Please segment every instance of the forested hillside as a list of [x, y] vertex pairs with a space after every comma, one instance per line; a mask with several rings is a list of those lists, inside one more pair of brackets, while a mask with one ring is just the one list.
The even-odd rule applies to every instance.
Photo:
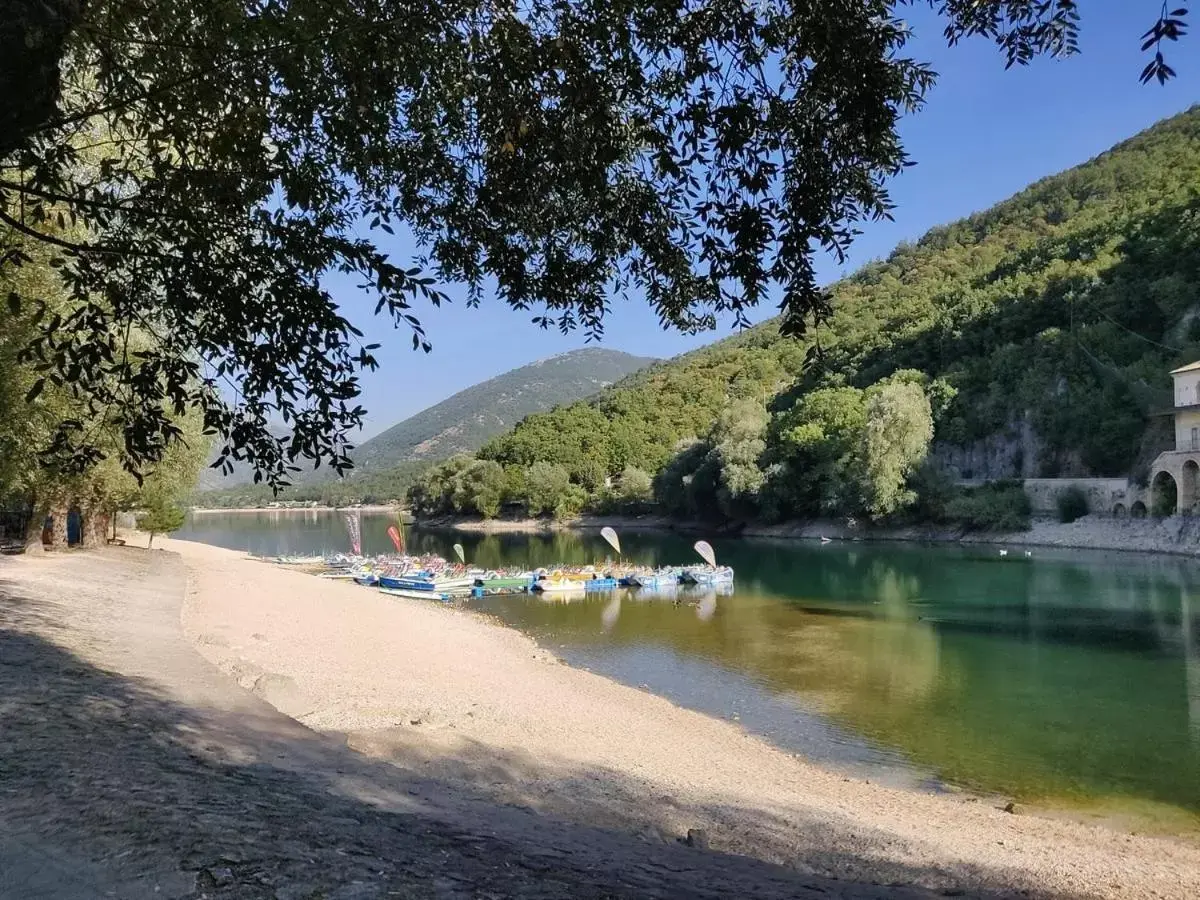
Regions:
[[[1200, 356], [1200, 109], [1163, 122], [1077, 168], [1049, 177], [991, 209], [935, 230], [831, 287], [834, 314], [804, 340], [780, 338], [774, 321], [637, 374], [588, 401], [531, 416], [481, 448], [477, 460], [458, 458], [433, 471], [413, 494], [423, 512], [493, 512], [505, 504], [519, 504], [534, 513], [655, 503], [676, 514], [775, 519], [822, 514], [971, 518], [973, 497], [953, 496], [947, 476], [928, 463], [930, 452], [1007, 441], [1018, 448], [1006, 456], [1009, 471], [989, 475], [1134, 474], [1156, 447], [1148, 413], [1170, 403], [1168, 369]], [[1033, 434], [1032, 454], [1017, 446], [1020, 433]]]
[[395, 425], [358, 446], [352, 454], [356, 469], [368, 472], [410, 460], [437, 461], [462, 452], [474, 452], [489, 438], [511, 427], [527, 415], [587, 397], [656, 360], [609, 349], [584, 348], [543, 359], [467, 388]]
[[238, 465], [232, 475], [224, 477], [211, 468], [201, 477], [201, 493], [192, 500], [202, 506], [258, 506], [277, 500], [334, 504], [350, 502], [385, 502], [403, 497], [417, 475], [429, 465], [459, 453], [473, 451], [532, 412], [549, 410], [557, 405], [585, 398], [657, 360], [603, 348], [583, 348], [543, 359], [467, 388], [393, 426], [353, 450], [351, 455], [356, 467], [343, 479], [334, 478], [327, 470], [297, 472], [292, 486], [277, 495], [265, 485], [252, 483], [253, 470], [247, 465]]

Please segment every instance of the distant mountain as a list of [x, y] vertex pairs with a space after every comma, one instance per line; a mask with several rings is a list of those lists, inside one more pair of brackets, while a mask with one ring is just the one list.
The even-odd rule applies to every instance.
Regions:
[[[254, 469], [248, 462], [233, 461], [233, 471], [226, 476], [220, 469], [208, 466], [200, 470], [195, 491], [202, 492], [217, 491], [253, 483]], [[285, 427], [276, 424], [268, 426], [269, 430], [276, 438], [288, 438], [290, 433]], [[217, 459], [222, 441], [214, 439], [209, 461], [210, 465]]]
[[[531, 413], [547, 411], [558, 405], [578, 401], [659, 360], [601, 348], [584, 348], [543, 359], [472, 386], [400, 422], [357, 447], [351, 455], [356, 467], [351, 479], [373, 475], [401, 463], [440, 461], [460, 452], [475, 452], [490, 438], [505, 431]], [[254, 473], [248, 465], [238, 463], [229, 477], [214, 469], [202, 470], [197, 489], [202, 492], [223, 491], [249, 484]], [[292, 478], [296, 485], [311, 485], [329, 480], [326, 468], [315, 472], [306, 468]]]
[[357, 469], [365, 474], [406, 461], [439, 461], [460, 452], [477, 451], [488, 439], [508, 429], [528, 415], [582, 399], [659, 360], [607, 349], [586, 348], [553, 356], [513, 370], [473, 386], [397, 424], [360, 445], [351, 453]]

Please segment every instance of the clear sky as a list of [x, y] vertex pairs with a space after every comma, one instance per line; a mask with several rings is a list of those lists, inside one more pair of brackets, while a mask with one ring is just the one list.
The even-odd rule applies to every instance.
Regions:
[[[1165, 86], [1139, 84], [1138, 77], [1148, 57], [1139, 50], [1139, 37], [1156, 18], [1159, 6], [1151, 0], [1104, 0], [1084, 6], [1080, 55], [1064, 61], [1042, 60], [1027, 68], [1004, 71], [1002, 56], [991, 42], [976, 40], [948, 49], [941, 35], [942, 22], [923, 6], [908, 11], [915, 34], [908, 55], [931, 62], [940, 77], [923, 110], [902, 123], [904, 142], [916, 164], [889, 185], [897, 208], [892, 222], [866, 223], [845, 268], [826, 256], [818, 261], [821, 278], [829, 283], [869, 260], [886, 256], [899, 241], [915, 239], [932, 227], [989, 207], [1038, 179], [1083, 162], [1137, 132], [1200, 101], [1200, 33], [1168, 47], [1168, 61], [1180, 75]], [[363, 405], [370, 411], [363, 439], [472, 384], [540, 358], [586, 345], [582, 334], [566, 336], [531, 325], [531, 314], [512, 311], [496, 300], [470, 310], [460, 302], [444, 308], [414, 309], [435, 345], [431, 354], [412, 351], [408, 332], [393, 331], [384, 319], [372, 319], [368, 305], [351, 289], [341, 290], [336, 282], [330, 286], [352, 320], [383, 347], [378, 353], [381, 369], [363, 375]], [[648, 356], [669, 357], [728, 335], [730, 327], [698, 337], [663, 332], [648, 306], [615, 303], [602, 346]], [[413, 249], [400, 239], [389, 249], [398, 261], [410, 258]], [[758, 310], [756, 321], [773, 315], [774, 307]]]

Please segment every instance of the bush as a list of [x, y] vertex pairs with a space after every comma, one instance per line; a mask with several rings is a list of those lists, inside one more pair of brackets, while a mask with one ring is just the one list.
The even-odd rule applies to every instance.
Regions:
[[554, 501], [552, 512], [555, 519], [560, 520], [570, 519], [579, 515], [588, 501], [588, 493], [584, 487], [570, 482]]
[[945, 510], [946, 520], [970, 531], [1019, 531], [1028, 529], [1031, 511], [1030, 502], [1021, 485], [1013, 482], [998, 482], [977, 488], [966, 489], [946, 503]]
[[1065, 523], [1070, 523], [1088, 514], [1089, 510], [1089, 504], [1085, 492], [1077, 486], [1072, 485], [1059, 492], [1056, 497], [1056, 503], [1059, 521]]
[[916, 471], [910, 480], [910, 487], [915, 495], [915, 502], [903, 518], [921, 522], [942, 522], [947, 520], [947, 507], [955, 497], [959, 496], [960, 491], [948, 475], [944, 472], [931, 460], [926, 460]]

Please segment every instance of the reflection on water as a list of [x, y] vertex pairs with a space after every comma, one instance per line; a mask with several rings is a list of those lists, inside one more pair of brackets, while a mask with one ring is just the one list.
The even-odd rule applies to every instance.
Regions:
[[[736, 589], [720, 597], [715, 591], [621, 592], [550, 601], [524, 596], [487, 598], [478, 605], [531, 633], [569, 661], [663, 694], [682, 704], [730, 718], [782, 745], [826, 762], [902, 772], [1047, 803], [1131, 811], [1174, 827], [1195, 827], [1200, 818], [1200, 598], [1200, 566], [1184, 559], [1043, 550], [1001, 558], [996, 549], [725, 540], [715, 542], [720, 561], [737, 569]], [[309, 517], [204, 516], [188, 526], [197, 539], [269, 553], [302, 553], [346, 548], [340, 519], [319, 513]], [[412, 546], [448, 555], [455, 539], [464, 543], [469, 561], [486, 567], [603, 560], [612, 553], [597, 535], [455, 535], [415, 532]], [[655, 564], [689, 561], [691, 538], [628, 533], [621, 536], [626, 561]], [[368, 553], [387, 549], [386, 520], [364, 517], [363, 531]]]

